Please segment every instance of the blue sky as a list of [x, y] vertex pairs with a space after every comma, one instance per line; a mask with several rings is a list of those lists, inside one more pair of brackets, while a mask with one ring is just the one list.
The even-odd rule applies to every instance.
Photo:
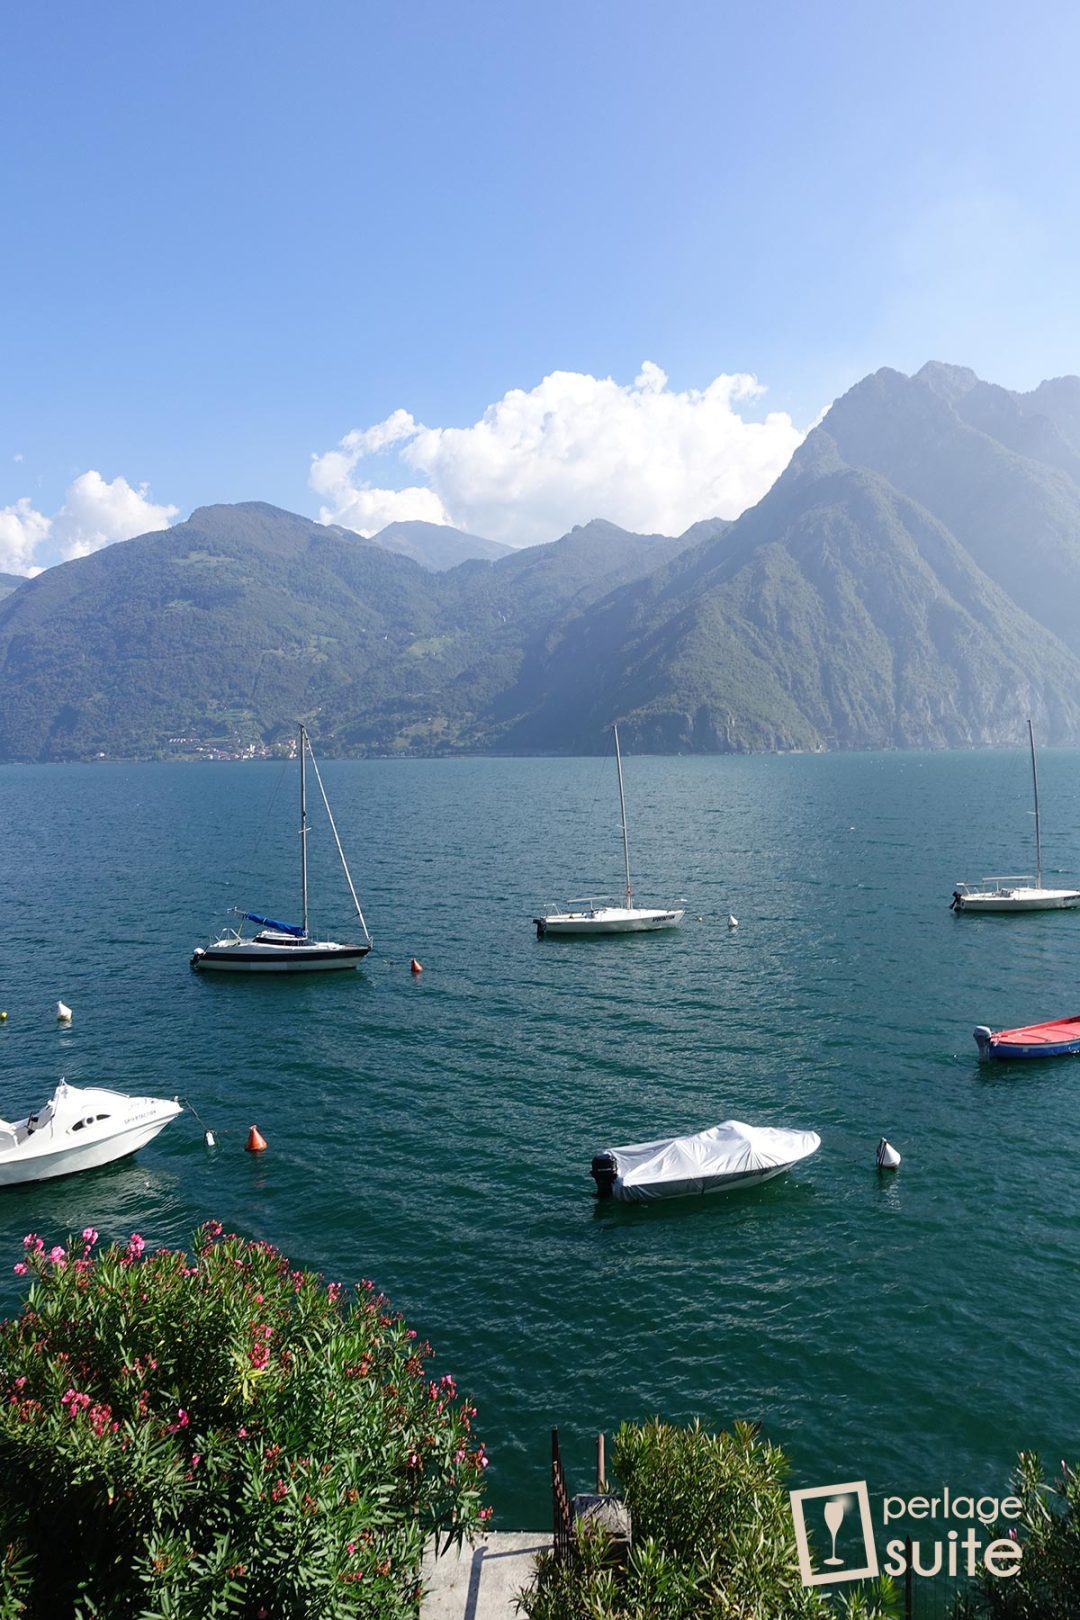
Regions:
[[[645, 360], [662, 368], [676, 397], [723, 374], [754, 373], [768, 392], [730, 406], [742, 421], [789, 413], [769, 452], [775, 458], [838, 392], [882, 363], [913, 371], [929, 356], [965, 363], [1014, 388], [1080, 367], [1080, 233], [1076, 200], [1078, 12], [1068, 5], [776, 3], [768, 7], [652, 0], [363, 4], [327, 0], [73, 6], [37, 0], [0, 16], [5, 127], [0, 189], [5, 245], [0, 266], [0, 507], [35, 512], [49, 525], [33, 560], [90, 549], [80, 500], [122, 527], [120, 478], [160, 510], [249, 498], [336, 516], [345, 484], [438, 486], [441, 515], [476, 519], [517, 486], [508, 472], [471, 500], [477, 442], [443, 440], [342, 468], [331, 500], [310, 486], [311, 459], [402, 409], [431, 428], [467, 428], [511, 389], [534, 390], [553, 371], [609, 379], [628, 390]], [[534, 530], [573, 504], [566, 489], [530, 512]], [[593, 396], [575, 406], [576, 457], [589, 457], [581, 415], [607, 409]], [[599, 500], [617, 483], [615, 462], [580, 495]], [[758, 444], [749, 495], [773, 466]], [[751, 441], [734, 429], [726, 455], [737, 460]], [[715, 465], [701, 481], [701, 501], [720, 488]], [[68, 492], [92, 468], [103, 484]]]

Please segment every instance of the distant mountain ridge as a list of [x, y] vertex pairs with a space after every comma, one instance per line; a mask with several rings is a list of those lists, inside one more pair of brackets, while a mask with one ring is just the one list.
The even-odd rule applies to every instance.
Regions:
[[411, 558], [425, 567], [437, 571], [445, 570], [470, 559], [494, 560], [511, 552], [512, 547], [447, 526], [416, 520], [393, 522], [370, 537], [374, 543], [388, 550]]
[[964, 368], [932, 362], [911, 378], [886, 368], [862, 380], [836, 402], [765, 497], [735, 521], [705, 520], [677, 538], [633, 534], [597, 518], [547, 545], [451, 562], [456, 547], [477, 540], [437, 525], [394, 525], [397, 548], [257, 503], [200, 509], [176, 528], [112, 546], [24, 582], [0, 602], [0, 760], [168, 756], [211, 741], [227, 750], [274, 746], [302, 716], [328, 753], [595, 752], [614, 717], [629, 748], [671, 751], [972, 746], [1020, 742], [1029, 713], [1042, 742], [1080, 744], [1080, 378], [1056, 378], [1023, 395], [992, 386]]

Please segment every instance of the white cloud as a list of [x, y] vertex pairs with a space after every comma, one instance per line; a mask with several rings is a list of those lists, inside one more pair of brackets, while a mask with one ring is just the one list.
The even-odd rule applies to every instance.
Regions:
[[53, 520], [52, 539], [60, 545], [63, 559], [84, 556], [110, 543], [165, 528], [178, 516], [178, 507], [153, 503], [149, 498], [147, 483], [134, 488], [120, 475], [108, 483], [96, 470], [89, 470], [76, 478], [68, 488], [64, 504]]
[[[576, 372], [554, 371], [531, 390], [511, 389], [468, 428], [428, 428], [402, 409], [373, 426], [348, 433], [334, 450], [312, 457], [310, 485], [323, 499], [320, 519], [370, 534], [393, 519], [418, 518], [451, 524], [516, 546], [544, 542], [593, 517], [604, 517], [633, 530], [678, 533], [702, 517], [734, 517], [762, 496], [785, 466], [803, 436], [786, 413], [770, 413], [761, 421], [747, 420], [737, 408], [758, 399], [765, 390], [748, 374], [721, 374], [701, 390], [673, 391], [662, 368], [647, 360], [631, 385]], [[418, 481], [397, 489], [373, 485], [368, 458], [389, 456]]]
[[78, 476], [68, 487], [62, 507], [51, 517], [35, 509], [27, 496], [0, 510], [0, 572], [35, 573], [48, 564], [84, 556], [113, 542], [167, 527], [178, 514], [178, 507], [151, 502], [146, 484], [133, 487], [121, 475], [109, 482], [93, 469]]
[[47, 539], [50, 527], [50, 520], [32, 507], [30, 499], [25, 496], [11, 505], [0, 508], [0, 572], [27, 574], [34, 570], [34, 557], [38, 546]]

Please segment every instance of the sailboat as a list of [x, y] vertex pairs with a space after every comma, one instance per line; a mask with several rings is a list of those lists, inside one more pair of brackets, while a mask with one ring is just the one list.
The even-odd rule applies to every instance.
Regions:
[[546, 913], [533, 919], [538, 940], [550, 935], [598, 935], [661, 930], [677, 927], [685, 915], [685, 909], [651, 909], [634, 906], [630, 864], [624, 785], [617, 723], [612, 726], [617, 768], [625, 873], [625, 904], [606, 897], [592, 897], [567, 900], [565, 911]]
[[[372, 948], [372, 942], [356, 892], [305, 726], [299, 724], [297, 740], [300, 787], [300, 841], [302, 921], [299, 925], [240, 910], [241, 927], [229, 930], [207, 947], [194, 950], [190, 965], [199, 971], [300, 972], [355, 969]], [[308, 921], [308, 893], [306, 763], [310, 759], [363, 935], [363, 942], [347, 943], [310, 937]], [[258, 925], [260, 931], [253, 936], [243, 935], [244, 921]]]
[[1042, 879], [1040, 808], [1038, 778], [1032, 722], [1029, 717], [1028, 726], [1034, 801], [1036, 855], [1036, 874], [982, 878], [980, 888], [961, 882], [955, 886], [950, 908], [959, 912], [1022, 912], [1055, 909], [1072, 909], [1080, 905], [1080, 889], [1043, 888]]

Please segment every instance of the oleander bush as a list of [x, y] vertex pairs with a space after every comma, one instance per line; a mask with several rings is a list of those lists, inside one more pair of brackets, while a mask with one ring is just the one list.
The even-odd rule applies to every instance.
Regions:
[[194, 1253], [146, 1249], [140, 1236], [98, 1251], [95, 1231], [50, 1250], [32, 1233], [15, 1269], [31, 1279], [22, 1313], [0, 1324], [0, 1617], [4, 1620], [211, 1620], [416, 1616], [421, 1550], [429, 1533], [461, 1539], [491, 1513], [481, 1504], [486, 1456], [470, 1430], [476, 1412], [447, 1375], [433, 1377], [426, 1366], [431, 1353], [368, 1282], [350, 1292], [290, 1263], [270, 1245], [224, 1234], [214, 1221], [196, 1232]]
[[759, 1437], [754, 1427], [737, 1423], [731, 1432], [711, 1433], [698, 1424], [683, 1428], [654, 1421], [644, 1426], [623, 1425], [617, 1433], [612, 1454], [612, 1475], [633, 1516], [633, 1546], [626, 1570], [612, 1568], [608, 1540], [602, 1531], [578, 1532], [576, 1560], [560, 1566], [550, 1554], [539, 1558], [535, 1584], [519, 1596], [519, 1605], [530, 1620], [713, 1620], [816, 1620], [845, 1614], [851, 1620], [881, 1620], [898, 1613], [897, 1594], [887, 1578], [830, 1600], [801, 1584], [785, 1477], [788, 1465], [782, 1451]]
[[1080, 1475], [1063, 1461], [1058, 1479], [1048, 1482], [1037, 1454], [1021, 1452], [1014, 1478], [1014, 1492], [1024, 1508], [1017, 1523], [1000, 1527], [1000, 1534], [1014, 1535], [1023, 1551], [1016, 1574], [1003, 1579], [982, 1572], [975, 1587], [960, 1598], [955, 1609], [956, 1620], [1075, 1620], [1080, 1613]]

